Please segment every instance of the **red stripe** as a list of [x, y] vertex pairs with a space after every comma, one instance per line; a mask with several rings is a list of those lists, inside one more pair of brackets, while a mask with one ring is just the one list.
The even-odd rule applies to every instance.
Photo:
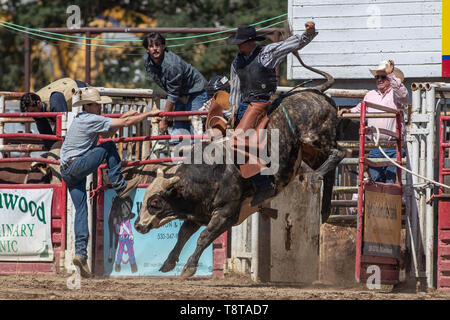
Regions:
[[450, 77], [450, 60], [442, 60], [442, 77]]

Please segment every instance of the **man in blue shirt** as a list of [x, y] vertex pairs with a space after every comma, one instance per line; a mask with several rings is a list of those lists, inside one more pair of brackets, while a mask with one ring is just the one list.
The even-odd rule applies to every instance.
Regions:
[[[208, 99], [206, 91], [207, 81], [200, 72], [173, 52], [166, 50], [165, 39], [160, 33], [152, 32], [145, 36], [143, 40], [143, 47], [146, 49], [147, 53], [143, 58], [144, 65], [148, 75], [163, 89], [167, 92], [168, 96], [165, 106], [165, 112], [178, 111], [188, 111], [200, 109]], [[184, 130], [191, 131], [190, 122], [180, 121], [174, 121], [173, 126], [173, 134], [182, 134]], [[159, 123], [160, 133], [166, 133], [168, 126], [167, 118], [163, 118]]]
[[118, 197], [123, 198], [129, 190], [125, 191], [127, 183], [121, 173], [121, 160], [114, 142], [108, 141], [98, 145], [99, 137], [107, 138], [112, 136], [119, 128], [126, 127], [136, 124], [151, 116], [156, 116], [160, 111], [146, 112], [136, 116], [136, 110], [131, 110], [123, 114], [121, 118], [109, 118], [101, 116], [101, 104], [112, 103], [111, 97], [101, 97], [98, 91], [92, 87], [81, 90], [81, 100], [77, 101], [74, 106], [83, 106], [83, 111], [75, 117], [68, 131], [61, 149], [61, 174], [68, 187], [70, 195], [76, 209], [74, 226], [75, 236], [75, 256], [72, 263], [80, 268], [81, 276], [88, 278], [92, 276], [87, 263], [87, 245], [89, 237], [86, 186], [86, 177], [98, 169], [102, 162], [106, 159], [109, 180]]
[[[79, 80], [73, 80], [69, 78], [64, 78], [53, 82], [34, 93], [28, 92], [23, 95], [20, 101], [20, 108], [21, 112], [66, 112], [71, 111], [72, 101], [72, 89], [79, 88], [83, 88], [89, 85]], [[40, 134], [53, 135], [55, 134], [47, 118], [34, 118], [38, 130]], [[50, 150], [55, 141], [53, 140], [44, 140], [43, 142], [45, 150]]]

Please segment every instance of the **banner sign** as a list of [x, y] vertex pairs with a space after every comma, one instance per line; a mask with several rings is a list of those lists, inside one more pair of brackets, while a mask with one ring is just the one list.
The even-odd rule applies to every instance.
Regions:
[[53, 193], [53, 189], [49, 188], [47, 189], [0, 189], [0, 261], [53, 261], [53, 251], [51, 233], [51, 212]]
[[[116, 194], [114, 190], [105, 190], [104, 203], [104, 268], [106, 276], [115, 275], [138, 276], [171, 276], [180, 275], [185, 263], [196, 248], [198, 236], [206, 227], [201, 227], [186, 243], [181, 252], [175, 267], [172, 271], [164, 273], [159, 271], [177, 241], [178, 232], [183, 222], [180, 220], [174, 220], [159, 228], [150, 230], [147, 234], [140, 234], [134, 229], [134, 225], [141, 207], [145, 192], [145, 188], [138, 188], [129, 195], [133, 201], [132, 214], [131, 218], [123, 221], [119, 221], [110, 215], [112, 201]], [[205, 249], [199, 261], [196, 276], [212, 275], [213, 261], [212, 243], [208, 248]]]
[[376, 183], [367, 185], [364, 196], [365, 201], [364, 222], [363, 245], [362, 249], [363, 255], [380, 256], [396, 258], [400, 258], [400, 247], [402, 200], [401, 191], [401, 187], [397, 185]]

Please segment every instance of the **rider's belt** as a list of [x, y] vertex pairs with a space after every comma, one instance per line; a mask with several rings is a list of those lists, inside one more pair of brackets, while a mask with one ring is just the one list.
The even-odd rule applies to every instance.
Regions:
[[270, 96], [269, 96], [263, 95], [265, 96], [252, 96], [245, 98], [243, 102], [247, 102], [246, 103], [256, 100], [266, 100], [266, 101], [270, 99]]
[[67, 161], [67, 163], [63, 165], [61, 165], [62, 170], [66, 170], [78, 157], [73, 157], [68, 160], [70, 161]]

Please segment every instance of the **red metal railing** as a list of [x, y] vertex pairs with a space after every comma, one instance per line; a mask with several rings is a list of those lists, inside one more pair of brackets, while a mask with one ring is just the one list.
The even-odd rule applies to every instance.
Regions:
[[[58, 272], [61, 254], [63, 254], [66, 248], [66, 211], [67, 201], [66, 184], [62, 179], [61, 184], [0, 184], [0, 188], [11, 189], [53, 189], [54, 193], [51, 208], [51, 236], [54, 252], [54, 259], [52, 263], [46, 262], [0, 262], [0, 273], [8, 274], [15, 273], [53, 273]], [[47, 117], [56, 117], [56, 135], [46, 135], [26, 133], [8, 133], [0, 134], [0, 138], [24, 138], [54, 140], [63, 141], [62, 132], [62, 118], [65, 113], [43, 112], [36, 113], [0, 113], [0, 118], [23, 118], [30, 117], [34, 118]], [[0, 163], [34, 162], [38, 162], [59, 165], [60, 161], [40, 157], [40, 158], [19, 157], [17, 158], [1, 158]], [[24, 94], [22, 93], [7, 93], [7, 97], [19, 98]]]
[[[437, 288], [443, 290], [450, 290], [450, 195], [444, 187], [440, 186], [437, 198], [438, 202], [438, 215], [437, 248]], [[450, 116], [440, 115], [440, 120], [439, 135], [440, 139], [439, 144], [439, 182], [445, 184], [444, 177], [450, 175], [450, 169], [445, 167], [445, 153], [446, 149], [450, 148], [450, 144], [446, 139], [446, 123], [450, 121]]]
[[[398, 164], [402, 164], [402, 124], [403, 110], [396, 110], [363, 101], [361, 104], [360, 120], [359, 139], [360, 146], [359, 155], [358, 191], [358, 202], [357, 225], [355, 271], [355, 277], [357, 282], [360, 282], [362, 278], [361, 271], [363, 264], [374, 264], [389, 265], [398, 263], [394, 258], [370, 256], [364, 256], [362, 250], [362, 245], [364, 233], [364, 203], [365, 205], [364, 193], [368, 182], [364, 180], [364, 169], [366, 164], [370, 165], [372, 162], [365, 158], [365, 153], [366, 135], [368, 131], [366, 124], [366, 120], [368, 116], [367, 111], [368, 106], [372, 107], [387, 113], [395, 114], [396, 122], [396, 133], [383, 130], [383, 132], [395, 137], [397, 155], [396, 159]], [[402, 185], [402, 176], [401, 169], [397, 167], [397, 181], [396, 183], [401, 189]], [[382, 271], [382, 283], [392, 283], [392, 280], [383, 281], [383, 269]], [[386, 117], [390, 117], [388, 114]]]

